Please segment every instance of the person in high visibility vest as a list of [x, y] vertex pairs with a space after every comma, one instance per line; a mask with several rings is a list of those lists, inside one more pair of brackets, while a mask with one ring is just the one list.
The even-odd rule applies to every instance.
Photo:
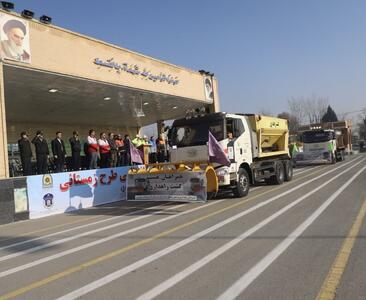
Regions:
[[333, 154], [334, 147], [333, 142], [328, 142], [327, 147], [328, 147], [328, 151], [332, 152]]
[[295, 156], [299, 151], [298, 147], [296, 143], [295, 141], [295, 143], [291, 143], [290, 146], [290, 152], [291, 158], [294, 158]]
[[136, 148], [138, 148], [143, 145], [143, 142], [139, 135], [135, 135], [137, 136], [132, 140], [132, 142]]

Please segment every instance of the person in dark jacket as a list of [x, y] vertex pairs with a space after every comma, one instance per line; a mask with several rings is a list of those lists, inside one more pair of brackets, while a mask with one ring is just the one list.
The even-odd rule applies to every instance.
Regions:
[[33, 138], [32, 143], [33, 143], [35, 147], [37, 166], [37, 174], [44, 174], [48, 173], [48, 162], [49, 150], [47, 142], [44, 138], [42, 131], [37, 131], [36, 136]]
[[127, 133], [124, 137], [123, 143], [124, 143], [123, 163], [123, 166], [127, 166], [131, 165], [131, 161], [130, 146], [131, 142], [130, 138], [128, 134]]
[[121, 135], [122, 134], [117, 134], [119, 135], [115, 135], [114, 138], [117, 149], [118, 157], [117, 161], [117, 165], [118, 167], [123, 166], [124, 152], [124, 146], [123, 139]]
[[72, 167], [73, 171], [77, 171], [81, 169], [81, 157], [80, 159], [81, 145], [77, 130], [73, 132], [73, 137], [70, 138], [69, 141], [71, 147], [72, 159]]
[[167, 151], [166, 142], [164, 136], [164, 134], [160, 134], [159, 138], [156, 140], [157, 152], [157, 156], [158, 162], [165, 162], [167, 157]]
[[113, 133], [109, 133], [107, 141], [108, 141], [110, 148], [110, 157], [109, 166], [110, 168], [114, 168], [117, 166], [118, 158], [118, 150], [115, 139], [114, 140], [114, 135]]
[[22, 132], [21, 135], [21, 139], [18, 140], [18, 144], [20, 155], [22, 166], [23, 172], [23, 176], [33, 175], [32, 174], [32, 170], [31, 161], [32, 155], [31, 144], [28, 138], [28, 136], [26, 132]]
[[54, 171], [59, 172], [63, 172], [64, 168], [66, 153], [64, 142], [62, 139], [62, 133], [60, 132], [56, 132], [56, 137], [51, 143], [54, 160], [56, 170]]

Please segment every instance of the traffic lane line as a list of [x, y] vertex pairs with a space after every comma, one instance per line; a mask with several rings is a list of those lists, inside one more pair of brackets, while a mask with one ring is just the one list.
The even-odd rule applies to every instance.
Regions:
[[[135, 206], [116, 208], [116, 210], [105, 213], [101, 213], [97, 215], [89, 216], [82, 214], [78, 215], [78, 213], [72, 214], [68, 214], [56, 215], [47, 217], [40, 219], [34, 219], [17, 222], [4, 225], [13, 225], [15, 226], [18, 232], [14, 232], [10, 231], [6, 232], [6, 228], [2, 224], [0, 227], [2, 230], [2, 234], [14, 237], [0, 239], [0, 244], [3, 248], [5, 242], [13, 241], [14, 244], [18, 242], [23, 242], [18, 239], [25, 238], [32, 238], [32, 235], [42, 233], [56, 229], [83, 222], [89, 222], [95, 219], [100, 218], [120, 212], [127, 211], [126, 213], [132, 212], [134, 210], [147, 209], [155, 204], [153, 203], [147, 204], [145, 203], [139, 206]], [[38, 229], [31, 231], [23, 232], [28, 229], [30, 225], [36, 226], [34, 225], [42, 226], [42, 229]], [[52, 225], [48, 224], [52, 217], [52, 222], [55, 218], [59, 219], [61, 217], [57, 222], [62, 222], [62, 224]], [[83, 213], [90, 210], [96, 211], [100, 208], [96, 207], [97, 208], [84, 209]], [[72, 218], [72, 221], [67, 219]], [[79, 219], [74, 220], [75, 217]], [[165, 205], [162, 202], [161, 205]]]
[[366, 272], [366, 262], [365, 258], [366, 240], [365, 238], [366, 234], [366, 222], [365, 219], [358, 236], [358, 237], [352, 250], [352, 253], [349, 259], [341, 280], [336, 291], [336, 295], [335, 299], [366, 299], [366, 288], [365, 284]]
[[[151, 239], [147, 239], [137, 243], [128, 246], [108, 254], [108, 255], [103, 256], [73, 268], [68, 269], [65, 271], [48, 277], [39, 281], [34, 282], [29, 285], [15, 291], [9, 294], [9, 297], [13, 297], [12, 295], [22, 294], [28, 291], [68, 275], [98, 263], [102, 261], [123, 253], [138, 247], [164, 236], [168, 235], [172, 231], [168, 231], [155, 236]], [[245, 203], [255, 200], [261, 196], [262, 196], [280, 189], [284, 187], [283, 185], [277, 187], [251, 197], [245, 199], [231, 205], [223, 209], [224, 211], [228, 210]], [[313, 182], [313, 181], [342, 167], [358, 160], [356, 157], [354, 160], [347, 163], [336, 167], [331, 167], [328, 171], [314, 179], [313, 179], [308, 182]], [[290, 185], [302, 180], [307, 177], [308, 177], [314, 174], [308, 174], [287, 184]], [[182, 224], [185, 226], [189, 226], [191, 224]], [[320, 170], [315, 173], [319, 173], [324, 170]], [[173, 230], [175, 231], [180, 229], [180, 227]], [[27, 267], [32, 267], [29, 263]], [[20, 271], [12, 269], [14, 271]], [[201, 220], [196, 220], [197, 222]]]
[[[17, 260], [15, 264], [15, 261], [13, 264], [11, 261], [10, 265], [7, 265], [8, 269], [10, 267], [15, 267], [20, 264], [26, 264], [28, 258], [29, 261], [30, 259], [33, 261], [34, 261], [41, 257], [45, 255], [46, 254], [45, 253], [40, 253], [40, 255], [27, 256], [26, 259], [21, 260]], [[93, 236], [89, 235], [83, 239], [82, 242], [85, 243], [93, 239], [94, 238], [96, 238], [96, 236]], [[51, 251], [56, 252], [56, 251], [60, 251], [60, 248], [55, 248], [57, 249], [51, 249], [46, 253], [48, 255], [52, 255], [52, 252], [49, 252]], [[67, 248], [71, 248], [71, 246], [75, 246], [75, 247], [79, 246], [75, 243], [72, 244], [74, 245], [67, 245]], [[133, 226], [137, 226], [140, 224], [136, 223], [137, 224]], [[116, 229], [113, 230], [115, 231], [119, 230], [118, 228]], [[111, 233], [112, 232], [108, 232], [109, 236]], [[235, 201], [238, 199], [234, 199]], [[120, 246], [121, 245], [117, 246], [120, 247]]]
[[[346, 234], [351, 226], [350, 221], [343, 233], [335, 232], [332, 237], [323, 239], [329, 229], [333, 230], [345, 221], [344, 215], [345, 209], [338, 206], [339, 202], [348, 202], [352, 199], [349, 195], [359, 183], [366, 179], [365, 171], [324, 213], [335, 221], [327, 226], [323, 226], [324, 233], [320, 235], [315, 230], [319, 229], [320, 224], [317, 222], [285, 253], [237, 299], [315, 299], [321, 283], [331, 263], [326, 262], [321, 253], [329, 251], [335, 242], [338, 250], [340, 244], [338, 236]], [[205, 299], [214, 299], [225, 289], [244, 273], [252, 267], [255, 262], [259, 261], [299, 224], [304, 220], [330, 195], [357, 171], [356, 167], [348, 173], [339, 178], [298, 205], [289, 212], [254, 234], [241, 244], [222, 255], [172, 288], [157, 297], [159, 299], [174, 299], [174, 295], [178, 295], [183, 299], [196, 299], [203, 295]], [[183, 249], [163, 260], [158, 261], [99, 290], [92, 293], [94, 299], [103, 294], [104, 290], [116, 290], [117, 285], [128, 287], [129, 295], [125, 299], [135, 299], [143, 290], [147, 291], [188, 266], [194, 261], [203, 257], [209, 252], [205, 247], [205, 241], [201, 240], [197, 246], [187, 249]], [[247, 229], [247, 223], [253, 224], [244, 217], [232, 230], [221, 231], [221, 235], [227, 241]], [[142, 288], [133, 290], [133, 284], [137, 279], [138, 274], [140, 282], [146, 282]], [[361, 205], [358, 199], [355, 213], [352, 212], [352, 219]], [[324, 271], [319, 273], [319, 266], [325, 262]], [[324, 222], [325, 215], [317, 221]], [[222, 242], [217, 241], [217, 249]], [[264, 219], [260, 214], [258, 220]], [[342, 297], [338, 299], [354, 299]], [[176, 264], [176, 268], [170, 267]], [[175, 260], [180, 262], [174, 264]]]
[[[25, 238], [34, 234], [37, 234], [49, 231], [70, 225], [73, 225], [81, 222], [85, 222], [96, 219], [102, 217], [99, 215], [89, 216], [75, 212], [75, 214], [71, 213], [67, 214], [54, 215], [40, 219], [34, 219], [26, 220], [14, 223], [4, 224], [0, 225], [1, 231], [7, 235], [15, 235], [15, 237], [5, 238], [0, 238], [0, 247], [7, 246], [2, 244], [6, 242], [25, 237]], [[59, 224], [50, 226], [49, 224], [40, 224], [41, 227], [47, 225], [46, 228], [37, 229], [32, 231], [24, 232], [31, 225], [37, 225], [33, 223], [40, 223], [40, 220], [49, 222], [51, 217], [53, 219], [61, 217], [58, 221], [63, 223]], [[104, 215], [109, 215], [113, 214], [117, 211], [121, 211], [121, 212], [125, 210], [147, 208], [149, 204], [141, 202], [141, 205], [137, 207], [140, 203], [134, 204], [135, 206], [125, 207], [116, 208], [116, 210], [100, 213]], [[95, 210], [103, 209], [103, 206], [93, 208], [83, 209], [83, 213], [88, 211]], [[19, 232], [10, 231], [7, 233], [3, 230], [7, 227], [18, 227], [10, 229], [17, 229]], [[69, 221], [66, 219], [70, 218], [74, 218], [76, 217], [80, 217], [80, 219]], [[256, 190], [257, 188], [256, 186], [250, 190]], [[295, 169], [293, 173], [296, 173]], [[162, 206], [165, 203], [161, 203]], [[126, 204], [129, 202], [125, 202]]]
[[[133, 210], [123, 214], [109, 218], [89, 223], [84, 224], [79, 226], [70, 228], [60, 231], [33, 238], [22, 241], [19, 241], [11, 244], [5, 245], [0, 247], [0, 251], [7, 249], [12, 248], [39, 240], [44, 239], [63, 234], [89, 227], [103, 223], [116, 220], [135, 215], [138, 215], [142, 213], [147, 213], [151, 210], [159, 210], [162, 212], [170, 206], [162, 204], [164, 205], [159, 205], [147, 207], [137, 210]], [[1, 256], [0, 259], [1, 262]]]
[[[338, 166], [336, 169], [341, 167], [342, 166]], [[300, 180], [302, 180], [302, 178], [297, 179]], [[278, 189], [282, 187], [277, 187], [279, 188], [275, 188]], [[294, 183], [296, 180], [293, 181], [293, 182]], [[331, 171], [334, 169], [329, 170]], [[304, 177], [306, 177], [305, 175]], [[350, 162], [349, 161], [349, 163], [350, 163]], [[329, 173], [329, 172], [328, 171], [328, 173]], [[274, 190], [275, 190], [275, 189], [274, 188]], [[268, 192], [269, 192], [269, 191], [268, 190]]]
[[[249, 286], [241, 296], [250, 299], [265, 299], [270, 296], [274, 299], [286, 299], [290, 296], [294, 299], [315, 299], [322, 283], [333, 261], [359, 210], [366, 195], [364, 185], [366, 178], [366, 172], [363, 172], [323, 213], [286, 252], [281, 255], [278, 259]], [[330, 195], [360, 169], [359, 166], [332, 184], [325, 190], [315, 194], [311, 202], [302, 204], [287, 218], [282, 218], [271, 226], [257, 234], [258, 239], [250, 245], [262, 249], [257, 257], [255, 250], [248, 253], [247, 246], [243, 248], [245, 255], [252, 254], [254, 259], [236, 267], [234, 260], [240, 258], [240, 254], [229, 252], [233, 257], [231, 265], [235, 272], [222, 286], [226, 288], [253, 266], [254, 262], [259, 261], [299, 224], [308, 216]], [[219, 270], [222, 265], [222, 260], [219, 264], [215, 263], [215, 269]], [[338, 299], [355, 299], [351, 297], [342, 297]], [[192, 282], [196, 276], [187, 281]], [[216, 292], [212, 298], [218, 297]], [[265, 252], [262, 248], [266, 244]]]
[[321, 167], [319, 165], [317, 166], [309, 166], [298, 168], [293, 168], [294, 173], [302, 172], [303, 171], [307, 171], [313, 169], [317, 167]]
[[[22, 264], [22, 265], [5, 270], [0, 272], [0, 278], [3, 278], [13, 274], [39, 265], [72, 254], [106, 242], [132, 233], [167, 221], [178, 217], [184, 215], [188, 214], [201, 209], [209, 207], [225, 200], [218, 200], [218, 201], [196, 207], [165, 218], [160, 219], [150, 222], [141, 225], [136, 227], [125, 230], [116, 234], [110, 235], [82, 245], [58, 252], [55, 254], [44, 257], [33, 261], [29, 263]], [[181, 204], [177, 206], [183, 206], [186, 204]], [[175, 207], [171, 208], [175, 210]]]
[[366, 166], [364, 166], [354, 175], [348, 180], [333, 194], [320, 206], [302, 223], [289, 235], [277, 246], [271, 251], [254, 266], [247, 272], [242, 276], [239, 279], [217, 298], [219, 300], [226, 300], [235, 299], [243, 293], [247, 287], [263, 273], [282, 253], [286, 251], [289, 246], [299, 237], [300, 237], [307, 228], [318, 218], [339, 195], [366, 169]]
[[319, 300], [332, 300], [335, 298], [337, 289], [339, 285], [348, 262], [353, 249], [354, 245], [359, 234], [366, 215], [366, 197], [360, 210], [354, 222], [337, 255], [335, 260], [332, 265], [327, 276], [324, 281], [318, 295], [316, 299]]
[[[0, 257], [0, 262], [27, 254], [42, 250], [48, 248], [77, 239], [81, 237], [89, 235], [105, 230], [120, 226], [135, 221], [148, 217], [150, 215], [145, 215], [147, 216], [142, 216], [117, 223], [74, 235], [70, 237], [65, 238], [47, 243], [43, 243], [40, 245], [25, 249], [26, 250], [20, 249], [17, 252]], [[0, 251], [5, 249], [12, 248], [25, 244], [39, 240], [55, 236], [69, 232], [79, 229], [85, 228], [90, 226], [117, 219], [127, 216], [141, 213], [143, 210], [137, 210], [125, 215], [112, 217], [113, 218], [104, 219], [96, 222], [90, 223], [73, 228], [43, 236], [20, 242], [1, 247], [0, 246]], [[145, 210], [155, 209], [159, 206], [154, 206], [156, 207], [146, 208]], [[15, 248], [13, 251], [17, 249]]]
[[[328, 185], [355, 167], [356, 166], [352, 166], [346, 169], [309, 192], [305, 194], [296, 200], [289, 203], [289, 204], [278, 210], [273, 214], [235, 238], [205, 256], [170, 278], [137, 298], [139, 300], [145, 300], [152, 299], [158, 296], [174, 286], [195, 272], [199, 270], [243, 241], [248, 237], [282, 215], [301, 202]], [[362, 163], [361, 160], [358, 164]]]
[[[5, 245], [1, 245], [5, 242], [32, 235], [54, 230], [55, 229], [75, 224], [82, 222], [87, 222], [96, 219], [100, 215], [88, 217], [85, 215], [78, 215], [78, 213], [73, 214], [66, 214], [47, 217], [42, 219], [42, 221], [50, 221], [49, 217], [53, 219], [66, 216], [68, 218], [80, 217], [80, 219], [69, 221], [63, 218], [59, 221], [64, 223], [51, 226], [48, 224], [40, 224], [40, 226], [46, 226], [47, 228], [38, 229], [36, 230], [24, 233], [24, 229], [33, 223], [40, 223], [40, 219], [27, 220], [23, 222], [0, 225], [0, 228], [4, 229], [8, 226], [12, 226], [21, 227], [17, 229], [22, 233], [16, 232], [9, 232], [5, 234], [10, 235], [16, 235], [16, 237], [1, 239], [0, 240], [1, 249]], [[143, 203], [139, 206], [134, 206], [117, 208], [117, 211], [121, 211], [133, 209], [149, 208], [152, 204]], [[298, 175], [305, 172], [316, 169], [321, 166], [313, 168], [307, 168], [301, 172], [297, 173], [296, 168], [293, 173]], [[84, 209], [83, 212], [87, 212], [90, 210], [98, 210], [99, 208]], [[110, 215], [115, 213], [115, 211], [107, 212], [102, 214], [106, 215]], [[258, 187], [256, 186], [250, 189], [252, 191], [262, 187], [262, 186]], [[103, 210], [103, 206], [99, 207]], [[162, 205], [165, 203], [159, 203]], [[59, 232], [63, 234], [63, 231]], [[18, 242], [23, 242], [22, 240]], [[13, 242], [16, 243], [17, 241]]]
[[297, 175], [302, 174], [306, 172], [312, 171], [320, 168], [323, 168], [327, 165], [321, 165], [319, 166], [310, 167], [308, 168], [299, 170], [298, 168], [298, 170], [294, 170], [294, 175]]
[[[56, 259], [61, 256], [62, 257], [63, 255], [73, 253], [80, 250], [81, 249], [85, 249], [84, 247], [88, 248], [94, 245], [97, 245], [107, 240], [111, 240], [119, 236], [126, 234], [126, 232], [121, 232], [123, 233], [118, 233], [117, 235], [110, 237], [98, 242], [92, 242], [88, 244], [85, 246], [73, 248], [71, 250], [67, 250], [60, 254], [52, 255], [52, 252], [42, 253], [39, 254], [43, 256], [47, 254], [48, 256], [46, 260], [46, 261], [50, 261], [52, 259]], [[45, 262], [45, 260], [41, 258], [42, 259], [37, 259], [39, 256], [38, 257], [34, 255], [28, 258], [28, 256], [23, 260], [19, 260], [19, 258], [16, 262], [12, 263], [7, 263], [7, 267], [18, 268], [15, 266], [21, 263], [23, 263], [27, 265], [27, 266], [32, 265], [37, 265], [42, 262]], [[32, 263], [31, 264], [27, 264], [26, 258], [31, 259], [32, 259]], [[135, 231], [141, 228], [141, 227], [137, 227], [139, 228], [134, 228], [131, 232]], [[60, 251], [57, 247], [56, 249], [49, 249], [51, 250]], [[87, 239], [81, 241], [81, 242], [85, 243]], [[146, 226], [153, 225], [154, 224], [148, 224], [150, 225], [145, 225], [142, 227]], [[216, 200], [217, 203], [214, 204], [219, 204]], [[202, 207], [200, 208], [204, 208], [206, 207]], [[157, 221], [160, 222], [162, 221]], [[89, 240], [91, 239], [90, 237]]]
[[[61, 224], [37, 230], [18, 235], [15, 237], [4, 239], [0, 239], [0, 251], [10, 248], [47, 238], [62, 234], [87, 227], [114, 220], [125, 215], [119, 215], [110, 218], [99, 220], [95, 222], [89, 223], [84, 224], [76, 227], [65, 229], [61, 231], [50, 233], [40, 237], [32, 238], [29, 236], [31, 235], [53, 230], [58, 228], [76, 224], [82, 222], [88, 222], [95, 219], [101, 216], [93, 216], [88, 218], [84, 218]], [[135, 210], [129, 211], [128, 210], [136, 209], [136, 213], [141, 212], [141, 208], [146, 210], [153, 209], [157, 208], [157, 206], [149, 206], [145, 204], [140, 206], [118, 208], [117, 212], [127, 211], [127, 215]], [[263, 186], [255, 186], [250, 189], [251, 193], [252, 192], [258, 189], [263, 188]], [[295, 176], [306, 172], [311, 170], [308, 169], [293, 175]], [[12, 244], [1, 245], [1, 244], [8, 241], [14, 241]], [[116, 211], [104, 213], [107, 215], [115, 214]], [[19, 241], [19, 239], [23, 237], [29, 237], [29, 239]], [[162, 206], [167, 204], [161, 203], [161, 207]], [[94, 208], [93, 210], [98, 210], [98, 208]], [[5, 234], [10, 235], [10, 232]], [[314, 170], [318, 168], [312, 168]], [[31, 221], [37, 221], [36, 219]]]
[[[75, 299], [85, 295], [97, 289], [102, 287], [107, 284], [128, 274], [156, 260], [185, 246], [210, 233], [237, 220], [263, 206], [276, 200], [280, 197], [287, 193], [285, 192], [277, 196], [271, 198], [265, 201], [248, 209], [239, 213], [204, 230], [174, 244], [166, 248], [146, 257], [110, 274], [92, 282], [62, 297], [58, 298], [58, 300], [66, 300]], [[358, 164], [362, 162], [361, 160]]]
[[[148, 218], [148, 217], [167, 211], [181, 207], [187, 204], [180, 204], [175, 206], [160, 210], [152, 212], [151, 214], [142, 215], [129, 219], [105, 226], [95, 229], [84, 232], [64, 238], [53, 241], [48, 243], [42, 244], [23, 250], [17, 251], [14, 253], [2, 256], [0, 256], [0, 262], [15, 258], [20, 256], [38, 251], [52, 247], [72, 241], [80, 238], [86, 236], [106, 230], [113, 228], [131, 223], [139, 220]], [[126, 215], [129, 216], [137, 215], [146, 210], [141, 210], [136, 212], [135, 211]], [[33, 239], [37, 240], [38, 238]]]
[[[63, 224], [69, 220], [67, 219], [83, 218], [87, 219], [92, 211], [99, 210], [103, 213], [100, 214], [106, 214], [112, 211], [107, 204], [96, 207], [84, 208], [80, 210], [76, 210], [71, 212], [58, 214], [44, 217], [40, 218], [24, 220], [0, 225], [0, 228], [6, 230], [8, 229], [12, 234], [26, 234], [25, 230], [29, 230], [29, 227], [36, 226], [40, 226], [37, 228], [32, 228], [32, 232], [38, 230], [43, 231], [45, 225], [49, 225], [53, 222], [59, 223], [51, 226], [58, 226]], [[117, 209], [139, 209], [143, 208], [147, 204], [140, 202], [141, 203], [136, 203], [120, 201], [109, 204], [109, 205], [113, 204]], [[128, 205], [121, 206], [126, 203]], [[94, 215], [90, 216], [94, 218]]]
[[[94, 216], [88, 217], [84, 215], [79, 215], [77, 213], [73, 214], [65, 214], [52, 216], [40, 219], [27, 220], [19, 222], [0, 225], [0, 228], [4, 229], [7, 227], [19, 227], [19, 224], [23, 226], [18, 230], [22, 233], [16, 232], [9, 232], [9, 235], [18, 235], [14, 238], [0, 239], [0, 244], [7, 241], [12, 240], [16, 238], [27, 237], [25, 236], [48, 231], [65, 226], [85, 221], [92, 220], [101, 216]], [[58, 224], [53, 226], [49, 226], [49, 224], [40, 224], [41, 227], [47, 225], [47, 228], [44, 228], [24, 233], [25, 227], [29, 227], [30, 224], [35, 223], [39, 223], [40, 220], [45, 221], [49, 221], [51, 217], [53, 219], [61, 217], [65, 217], [69, 218], [80, 217], [81, 219], [71, 221], [71, 222], [63, 219], [59, 220], [63, 224]], [[122, 211], [123, 210], [127, 210], [132, 208], [139, 209], [144, 208], [145, 203], [140, 206], [119, 208], [118, 210]], [[95, 210], [100, 208], [89, 208], [91, 209], [83, 209], [83, 212], [86, 212], [90, 210]], [[310, 167], [305, 169], [304, 172], [316, 169], [317, 167], [312, 168]], [[114, 212], [110, 212], [104, 213], [106, 215], [113, 214]], [[294, 174], [301, 170], [299, 169], [295, 169]], [[303, 171], [298, 174], [304, 173]], [[133, 205], [138, 205], [137, 203]]]
[[[306, 168], [305, 170], [297, 170], [299, 171], [294, 170], [293, 176], [296, 177], [300, 175], [301, 174], [307, 173], [307, 172], [311, 171], [313, 172], [321, 168], [324, 169], [328, 166], [326, 165], [322, 165], [314, 167], [310, 168]], [[263, 179], [262, 182], [260, 182], [255, 185], [254, 184], [254, 188], [260, 187], [267, 186], [267, 185]]]

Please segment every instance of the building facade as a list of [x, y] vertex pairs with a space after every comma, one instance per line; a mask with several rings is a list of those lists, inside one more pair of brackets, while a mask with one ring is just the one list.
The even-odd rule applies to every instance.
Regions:
[[14, 13], [0, 11], [0, 38], [1, 42], [0, 83], [0, 178], [9, 177], [8, 158], [9, 145], [15, 144], [21, 131], [29, 132], [31, 139], [37, 130], [42, 130], [50, 141], [58, 130], [64, 131], [65, 137], [69, 137], [74, 130], [78, 130], [80, 135], [87, 135], [88, 130], [92, 128], [98, 131], [107, 131], [133, 133], [143, 126], [166, 120], [182, 117], [188, 109], [194, 109], [204, 106], [211, 111], [219, 111], [218, 83], [215, 77], [208, 73], [195, 71], [168, 63], [61, 28], [31, 19], [26, 19]]

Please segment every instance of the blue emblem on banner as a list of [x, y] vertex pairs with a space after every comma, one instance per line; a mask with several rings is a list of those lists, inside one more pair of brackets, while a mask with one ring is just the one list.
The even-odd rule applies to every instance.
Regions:
[[44, 195], [43, 199], [44, 201], [44, 205], [46, 208], [50, 208], [52, 207], [54, 203], [53, 201], [54, 197], [53, 194], [49, 193], [45, 194], [47, 195]]

